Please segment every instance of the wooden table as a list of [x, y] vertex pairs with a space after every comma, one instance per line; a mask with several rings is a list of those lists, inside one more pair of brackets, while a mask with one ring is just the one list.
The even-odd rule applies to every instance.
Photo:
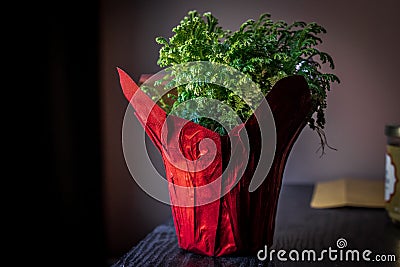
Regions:
[[[384, 209], [356, 208], [312, 209], [309, 204], [312, 196], [313, 186], [305, 185], [283, 185], [281, 192], [278, 208], [274, 244], [268, 251], [276, 250], [271, 260], [259, 260], [256, 255], [242, 256], [210, 257], [203, 256], [184, 251], [178, 247], [172, 220], [171, 218], [164, 224], [158, 226], [141, 241], [116, 262], [112, 267], [145, 266], [185, 266], [189, 267], [204, 266], [315, 266], [400, 266], [400, 229], [392, 224]], [[377, 262], [378, 258], [389, 258], [395, 256], [395, 261]], [[337, 242], [341, 238], [345, 240], [348, 245], [339, 248]], [[370, 255], [366, 252], [365, 256], [370, 259], [369, 263], [363, 259], [362, 254], [366, 250], [371, 250]], [[276, 252], [280, 250], [286, 251], [279, 259]], [[323, 260], [318, 261], [324, 249], [328, 250], [323, 254]], [[315, 251], [317, 260], [313, 261], [313, 254], [310, 250]], [[297, 254], [293, 250], [298, 252], [300, 261], [294, 260]], [[329, 247], [333, 250], [329, 258]], [[359, 256], [359, 261], [351, 260], [357, 258], [357, 252]], [[340, 261], [340, 250], [343, 254]], [[302, 261], [301, 255], [305, 256]], [[333, 260], [336, 254], [337, 259]], [[341, 242], [339, 246], [344, 246]]]

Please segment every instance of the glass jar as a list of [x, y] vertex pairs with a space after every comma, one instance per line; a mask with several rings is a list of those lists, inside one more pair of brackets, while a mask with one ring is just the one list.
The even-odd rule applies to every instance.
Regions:
[[385, 125], [385, 134], [387, 138], [386, 152], [385, 169], [385, 206], [389, 216], [396, 225], [400, 226], [400, 125]]

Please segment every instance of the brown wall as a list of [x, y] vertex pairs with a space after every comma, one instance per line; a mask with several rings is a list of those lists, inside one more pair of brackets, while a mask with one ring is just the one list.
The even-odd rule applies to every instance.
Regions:
[[[105, 206], [108, 242], [112, 257], [119, 257], [158, 224], [164, 221], [170, 214], [170, 208], [154, 200], [141, 190], [130, 176], [123, 157], [121, 139], [122, 122], [127, 103], [122, 94], [117, 75], [116, 66], [126, 70], [137, 82], [140, 74], [157, 72], [161, 69], [156, 64], [159, 46], [153, 40], [158, 36], [171, 36], [171, 30], [189, 10], [195, 9], [201, 12], [210, 11], [220, 19], [220, 23], [224, 28], [237, 29], [241, 23], [249, 18], [256, 18], [263, 12], [271, 13], [273, 19], [283, 19], [289, 22], [296, 20], [314, 21], [324, 26], [328, 32], [324, 37], [324, 42], [321, 48], [333, 56], [336, 64], [335, 73], [341, 78], [342, 84], [334, 85], [328, 96], [327, 123], [326, 132], [330, 144], [339, 151], [328, 150], [326, 155], [320, 158], [320, 154], [315, 152], [319, 146], [319, 140], [316, 134], [306, 127], [294, 147], [286, 168], [284, 183], [312, 183], [319, 180], [326, 180], [346, 176], [382, 179], [384, 174], [383, 166], [385, 139], [383, 131], [385, 123], [400, 123], [400, 90], [398, 80], [399, 45], [397, 13], [400, 8], [398, 0], [370, 1], [357, 1], [277, 0], [272, 1], [258, 0], [212, 0], [192, 1], [188, 0], [131, 1], [113, 1], [103, 0], [101, 11], [101, 71], [103, 126], [104, 139], [103, 143], [105, 182]], [[142, 128], [137, 124], [137, 135], [131, 138], [140, 138]]]

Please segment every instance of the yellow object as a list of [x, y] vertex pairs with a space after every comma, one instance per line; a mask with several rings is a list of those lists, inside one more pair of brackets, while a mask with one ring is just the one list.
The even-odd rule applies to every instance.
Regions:
[[385, 208], [384, 193], [385, 180], [381, 179], [377, 180], [367, 179], [344, 178], [336, 180], [324, 182], [320, 182], [315, 185], [310, 207], [317, 208], [330, 208], [348, 206], [358, 207], [381, 208]]

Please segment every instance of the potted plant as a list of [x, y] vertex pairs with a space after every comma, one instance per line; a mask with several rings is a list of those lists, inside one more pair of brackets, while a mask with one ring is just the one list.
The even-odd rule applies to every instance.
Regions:
[[[335, 74], [321, 72], [322, 65], [327, 64], [333, 69], [335, 65], [330, 55], [317, 49], [322, 40], [319, 36], [327, 31], [316, 23], [273, 21], [270, 14], [263, 14], [256, 20], [248, 20], [236, 31], [223, 30], [218, 24], [218, 20], [210, 12], [202, 14], [191, 10], [173, 30], [174, 35], [168, 39], [160, 37], [155, 40], [161, 45], [158, 64], [168, 69], [160, 77], [156, 75], [152, 84], [146, 82], [140, 89], [123, 70], [118, 69], [122, 88], [148, 135], [162, 154], [167, 176], [174, 220], [179, 246], [184, 249], [206, 255], [217, 256], [235, 253], [255, 252], [266, 245], [272, 245], [275, 223], [275, 218], [282, 177], [288, 155], [300, 132], [307, 125], [317, 133], [321, 139], [322, 151], [327, 144], [324, 133], [326, 100], [331, 83], [340, 81]], [[273, 118], [273, 132], [267, 139], [263, 134], [262, 117], [268, 117], [268, 110]], [[262, 180], [252, 186], [252, 180], [262, 164], [269, 167]], [[273, 153], [269, 163], [264, 161], [262, 144], [273, 146]], [[169, 90], [156, 93], [156, 86]], [[268, 103], [268, 108], [262, 108], [263, 101]], [[215, 99], [218, 104], [208, 99]]]

